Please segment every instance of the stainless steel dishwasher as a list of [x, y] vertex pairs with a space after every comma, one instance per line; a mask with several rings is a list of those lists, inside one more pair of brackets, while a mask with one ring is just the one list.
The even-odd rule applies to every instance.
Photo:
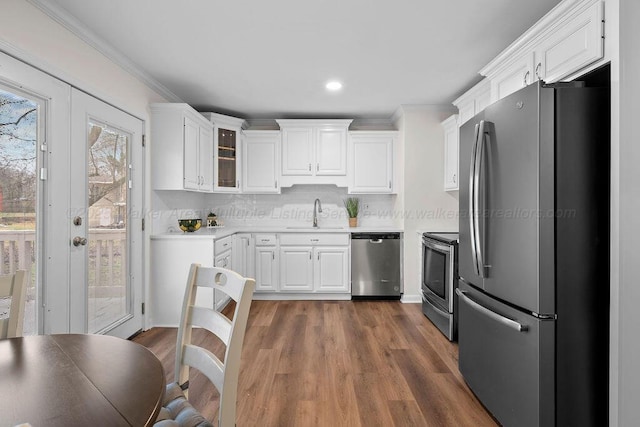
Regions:
[[351, 233], [351, 283], [352, 295], [353, 299], [364, 298], [399, 299], [402, 290], [401, 269], [401, 242], [400, 233]]

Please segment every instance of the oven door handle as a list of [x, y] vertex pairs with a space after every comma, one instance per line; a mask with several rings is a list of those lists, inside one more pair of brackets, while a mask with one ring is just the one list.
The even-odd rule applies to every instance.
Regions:
[[427, 303], [434, 309], [444, 316], [448, 316], [451, 314], [446, 311], [441, 309], [432, 299], [432, 297], [430, 297], [422, 291], [422, 297], [423, 301]]
[[496, 321], [508, 327], [520, 332], [525, 332], [528, 330], [528, 326], [520, 324], [520, 323], [514, 320], [497, 313], [485, 307], [467, 296], [466, 292], [462, 291], [458, 288], [456, 288], [456, 294], [465, 302], [472, 308], [479, 312]]

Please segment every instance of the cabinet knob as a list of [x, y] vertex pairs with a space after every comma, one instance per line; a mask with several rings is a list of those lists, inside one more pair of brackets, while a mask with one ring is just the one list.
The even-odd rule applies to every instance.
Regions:
[[456, 182], [457, 177], [455, 173], [454, 173], [452, 177], [452, 180], [454, 184], [458, 182]]
[[309, 171], [311, 171], [311, 163], [309, 163], [308, 168]]

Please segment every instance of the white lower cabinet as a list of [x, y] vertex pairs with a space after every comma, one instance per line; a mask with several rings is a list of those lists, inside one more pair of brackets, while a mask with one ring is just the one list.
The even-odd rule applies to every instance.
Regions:
[[255, 271], [254, 252], [255, 248], [253, 239], [251, 233], [239, 233], [234, 236], [235, 240], [233, 244], [233, 270], [245, 277], [255, 278]]
[[350, 293], [349, 275], [350, 271], [349, 254], [349, 236], [345, 234], [311, 234], [297, 233], [280, 235], [280, 292], [310, 293]]
[[313, 248], [309, 247], [299, 247], [293, 246], [291, 247], [280, 247], [280, 291], [285, 292], [289, 291], [298, 292], [306, 292], [313, 291], [314, 286], [313, 279]]
[[318, 292], [341, 293], [346, 293], [350, 292], [350, 286], [349, 252], [348, 247], [318, 247], [314, 249], [314, 263], [313, 267], [314, 275], [314, 289]]
[[[219, 267], [231, 270], [233, 269], [232, 261], [233, 262], [232, 248], [230, 247], [229, 249], [216, 255], [214, 263], [215, 267]], [[214, 290], [214, 301], [216, 309], [221, 309], [228, 301], [230, 297], [223, 292], [218, 290]], [[198, 288], [198, 292], [200, 292], [202, 288]]]
[[255, 275], [256, 283], [255, 292], [274, 292], [278, 291], [279, 272], [278, 265], [279, 258], [278, 251], [276, 246], [259, 246], [256, 238], [255, 257]]
[[[212, 267], [214, 263], [214, 239], [200, 239], [189, 237], [183, 238], [151, 239], [150, 248], [151, 269], [149, 310], [150, 324], [156, 326], [176, 327], [179, 323], [189, 270], [192, 263], [198, 263], [205, 267]], [[213, 308], [214, 304], [213, 289], [201, 288], [197, 294], [196, 305]]]

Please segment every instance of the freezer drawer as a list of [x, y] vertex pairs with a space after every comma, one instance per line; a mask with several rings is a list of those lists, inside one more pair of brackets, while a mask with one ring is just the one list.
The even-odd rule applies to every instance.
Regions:
[[504, 427], [551, 426], [555, 423], [554, 351], [555, 335], [555, 320], [541, 320], [515, 309], [484, 294], [460, 280], [458, 291], [458, 306], [459, 368], [469, 386], [487, 408]]

